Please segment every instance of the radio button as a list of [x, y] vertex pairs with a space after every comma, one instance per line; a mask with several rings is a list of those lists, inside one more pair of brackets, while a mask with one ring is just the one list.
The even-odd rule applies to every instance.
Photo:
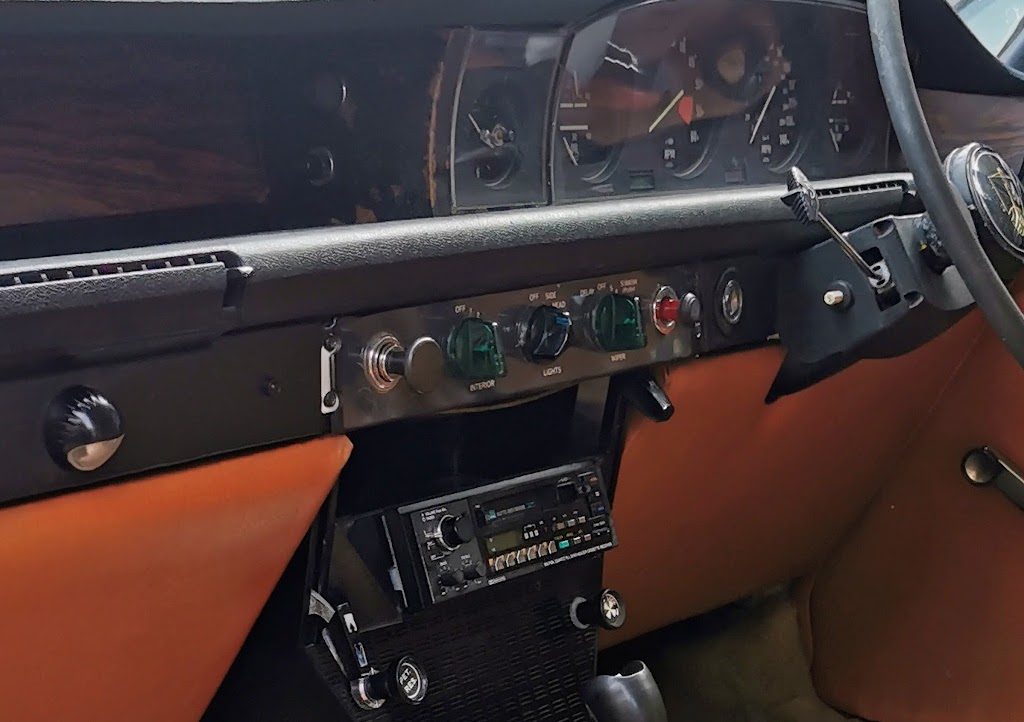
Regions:
[[558, 550], [562, 550], [567, 549], [571, 543], [568, 539], [559, 541], [557, 546]]
[[548, 550], [549, 554], [554, 554], [559, 548], [555, 541], [550, 541], [547, 546], [548, 546]]
[[493, 569], [496, 571], [501, 571], [505, 569], [505, 560], [503, 556], [497, 556], [493, 561]]
[[520, 564], [524, 563], [527, 559], [527, 553], [525, 549], [519, 549], [516, 553], [516, 561]]
[[513, 568], [516, 564], [516, 556], [515, 552], [509, 552], [504, 556], [505, 562], [505, 566], [508, 568]]
[[531, 561], [536, 559], [538, 555], [538, 546], [533, 544], [527, 551], [527, 559]]
[[541, 543], [538, 548], [538, 554], [540, 557], [544, 557], [548, 555], [548, 543]]

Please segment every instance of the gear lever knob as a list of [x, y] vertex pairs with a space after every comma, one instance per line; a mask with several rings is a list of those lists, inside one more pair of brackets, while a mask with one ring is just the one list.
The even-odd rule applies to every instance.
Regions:
[[584, 688], [583, 697], [585, 702], [597, 722], [667, 722], [667, 712], [659, 689], [649, 669], [643, 662], [635, 661], [630, 663], [618, 674], [614, 676], [602, 675], [595, 678]]

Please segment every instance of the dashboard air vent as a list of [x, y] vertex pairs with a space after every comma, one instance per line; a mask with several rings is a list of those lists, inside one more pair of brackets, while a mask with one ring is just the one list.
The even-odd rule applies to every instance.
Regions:
[[23, 286], [60, 281], [130, 274], [167, 269], [205, 266], [223, 264], [224, 261], [219, 253], [203, 253], [137, 261], [73, 266], [21, 271], [0, 275], [0, 287]]
[[905, 182], [896, 180], [857, 184], [827, 188], [818, 188], [818, 197], [829, 197], [860, 193], [893, 190], [904, 192], [908, 189]]

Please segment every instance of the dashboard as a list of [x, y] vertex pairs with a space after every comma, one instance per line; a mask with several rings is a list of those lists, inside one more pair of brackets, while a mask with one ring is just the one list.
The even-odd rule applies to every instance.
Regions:
[[[593, 679], [604, 552], [619, 543], [610, 503], [640, 557], [659, 547], [630, 529], [628, 499], [642, 497], [645, 530], [707, 529], [708, 518], [686, 525], [676, 512], [718, 507], [731, 530], [742, 486], [713, 498], [674, 483], [677, 470], [646, 464], [679, 455], [690, 470], [737, 455], [734, 440], [766, 413], [801, 420], [781, 405], [766, 408], [764, 392], [781, 354], [754, 352], [768, 363], [754, 374], [741, 358], [687, 362], [770, 345], [801, 351], [784, 325], [791, 303], [837, 322], [819, 281], [847, 260], [818, 226], [802, 224], [782, 201], [787, 171], [797, 165], [814, 181], [823, 215], [885, 260], [903, 239], [890, 215], [906, 223], [921, 207], [891, 136], [861, 4], [844, 0], [572, 0], [335, 2], [0, 3], [2, 103], [0, 112], [0, 404], [9, 433], [0, 445], [10, 481], [0, 489], [0, 506], [44, 508], [103, 496], [66, 491], [146, 491], [147, 475], [326, 436], [348, 436], [354, 450], [339, 476], [337, 452], [297, 526], [307, 539], [282, 538], [278, 570], [277, 588], [210, 707], [206, 722], [259, 717], [356, 720], [591, 719], [579, 692]], [[940, 149], [985, 140], [1019, 163], [1024, 154], [1020, 97], [969, 103], [962, 94], [921, 92]], [[393, 685], [373, 670], [410, 671], [410, 654], [431, 677], [428, 695], [397, 706]], [[209, 486], [235, 509], [275, 506], [256, 482], [237, 492]], [[248, 559], [238, 535], [276, 534], [277, 524], [227, 524], [232, 552]], [[679, 419], [656, 443], [636, 445], [635, 423]], [[63, 565], [92, 570], [77, 538], [70, 547], [45, 546]], [[282, 462], [253, 461], [291, 487], [302, 473], [286, 454]], [[787, 538], [789, 517], [756, 510], [767, 537]], [[313, 620], [297, 602], [318, 589], [333, 613]], [[169, 504], [167, 522], [190, 531], [211, 526]], [[690, 386], [665, 382], [662, 370], [677, 364], [699, 373]], [[619, 474], [627, 444], [643, 449], [644, 469]], [[892, 318], [926, 297], [909, 293], [879, 312]], [[114, 680], [132, 679], [106, 658], [87, 661]], [[648, 570], [632, 567], [655, 580], [702, 564]], [[845, 318], [873, 320], [877, 312], [861, 300]], [[228, 556], [214, 547], [207, 571], [218, 578]], [[67, 639], [54, 635], [35, 650], [57, 655]], [[132, 579], [102, 599], [128, 599], [138, 581]], [[771, 423], [768, 439], [783, 438], [790, 425]], [[156, 649], [162, 636], [132, 635]], [[783, 393], [811, 376], [794, 374]], [[323, 703], [322, 715], [295, 713]]]
[[686, 2], [647, 2], [584, 25], [568, 39], [558, 34], [471, 33], [465, 40], [463, 70], [456, 92], [450, 159], [451, 206], [453, 211], [577, 201], [653, 193], [674, 193], [780, 182], [785, 172], [796, 163], [813, 179], [886, 171], [889, 158], [888, 118], [875, 71], [863, 8], [854, 4], [745, 0]]

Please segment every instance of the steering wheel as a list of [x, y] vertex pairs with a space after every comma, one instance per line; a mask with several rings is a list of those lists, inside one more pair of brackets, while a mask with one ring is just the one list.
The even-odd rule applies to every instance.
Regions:
[[[999, 276], [982, 243], [962, 192], [953, 186], [933, 141], [916, 89], [903, 32], [899, 0], [867, 0], [866, 4], [872, 43], [879, 78], [894, 129], [908, 166], [914, 177], [917, 189], [941, 243], [988, 322], [1020, 365], [1024, 368], [1024, 315]], [[981, 181], [990, 184], [980, 192], [1012, 196], [1010, 212], [1024, 214], [1021, 184], [1016, 174], [994, 151], [975, 144], [974, 149], [981, 149], [987, 169], [998, 167], [999, 188], [993, 186], [992, 174], [979, 167], [966, 169], [976, 172], [975, 182]], [[1012, 217], [1002, 203], [993, 203], [985, 207], [996, 230], [1004, 232], [1003, 242], [1014, 255], [1024, 255], [1024, 237], [1016, 230], [1021, 219]], [[1005, 237], [1007, 230], [1014, 235], [1013, 239]]]

